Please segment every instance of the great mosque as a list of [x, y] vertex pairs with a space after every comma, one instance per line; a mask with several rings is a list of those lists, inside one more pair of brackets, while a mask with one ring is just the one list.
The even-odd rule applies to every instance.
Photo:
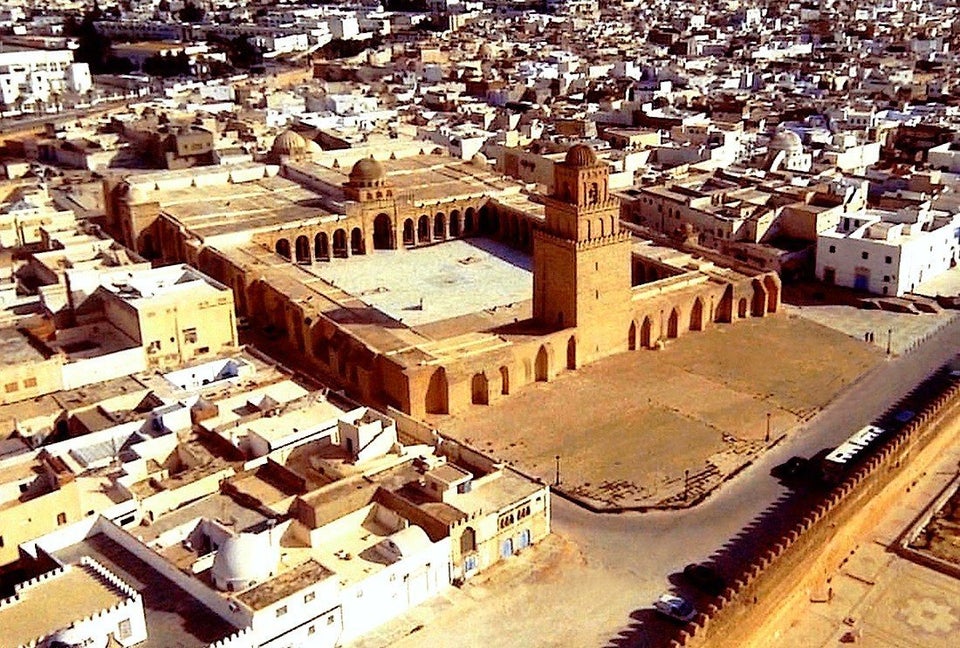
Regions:
[[234, 289], [238, 313], [296, 354], [309, 371], [371, 403], [389, 405], [418, 419], [488, 404], [536, 381], [544, 381], [611, 354], [658, 347], [680, 335], [775, 312], [781, 307], [778, 275], [742, 267], [729, 267], [635, 238], [620, 222], [620, 205], [609, 189], [609, 167], [586, 145], [574, 145], [556, 166], [553, 195], [540, 195], [492, 170], [482, 157], [466, 162], [421, 150], [353, 149], [319, 152], [297, 133], [279, 135], [265, 163], [140, 174], [105, 180], [108, 228], [129, 247], [152, 259], [190, 263]]

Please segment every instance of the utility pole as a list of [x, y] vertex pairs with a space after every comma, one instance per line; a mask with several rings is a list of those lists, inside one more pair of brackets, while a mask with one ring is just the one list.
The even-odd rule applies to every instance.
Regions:
[[888, 329], [888, 337], [886, 349], [886, 354], [887, 356], [891, 355], [892, 330], [893, 329]]
[[766, 412], [766, 427], [765, 442], [768, 443], [770, 442], [771, 432], [771, 416], [772, 416], [771, 412]]
[[560, 469], [560, 456], [558, 453], [555, 457], [556, 464], [555, 481], [555, 486], [559, 486], [561, 482]]

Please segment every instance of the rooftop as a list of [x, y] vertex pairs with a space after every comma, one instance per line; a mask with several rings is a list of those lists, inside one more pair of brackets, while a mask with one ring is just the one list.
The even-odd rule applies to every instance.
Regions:
[[[138, 645], [138, 648], [202, 648], [235, 632], [236, 628], [227, 623], [146, 563], [103, 534], [96, 534], [77, 543], [56, 551], [54, 557], [62, 562], [75, 561], [86, 555], [94, 559], [142, 594], [149, 639]], [[50, 598], [44, 601], [45, 608], [59, 607], [50, 605]]]
[[90, 566], [83, 565], [72, 565], [63, 573], [20, 591], [17, 603], [0, 606], [0, 626], [3, 630], [3, 645], [17, 646], [26, 645], [31, 641], [68, 627], [71, 623], [93, 615], [123, 601], [125, 597], [103, 582]]

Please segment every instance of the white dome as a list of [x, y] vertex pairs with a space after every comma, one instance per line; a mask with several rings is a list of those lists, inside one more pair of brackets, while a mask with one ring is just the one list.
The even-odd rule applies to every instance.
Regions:
[[774, 136], [767, 147], [771, 150], [791, 152], [801, 152], [804, 148], [800, 137], [794, 132], [787, 130], [780, 130]]
[[212, 569], [212, 577], [217, 588], [224, 591], [238, 591], [250, 587], [271, 577], [275, 572], [279, 557], [277, 548], [271, 544], [269, 534], [255, 534], [241, 533], [224, 541], [214, 558]]
[[91, 629], [87, 624], [79, 625], [62, 629], [49, 636], [42, 645], [48, 648], [77, 648], [81, 647], [102, 648], [107, 645], [107, 637], [105, 633], [102, 637], [92, 636]]
[[411, 525], [385, 538], [379, 544], [380, 554], [394, 561], [417, 554], [431, 546], [432, 542], [424, 530], [416, 525]]

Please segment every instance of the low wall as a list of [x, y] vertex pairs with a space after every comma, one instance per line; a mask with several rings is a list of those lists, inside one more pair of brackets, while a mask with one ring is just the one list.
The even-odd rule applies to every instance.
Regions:
[[[713, 648], [739, 648], [750, 645], [761, 626], [790, 613], [789, 600], [799, 592], [806, 593], [822, 590], [825, 597], [830, 597], [830, 576], [848, 557], [859, 532], [875, 522], [864, 512], [884, 510], [883, 503], [874, 499], [893, 482], [911, 476], [909, 459], [937, 438], [944, 422], [960, 413], [960, 385], [953, 384], [929, 405], [861, 467], [824, 497], [799, 523], [750, 564], [712, 604], [670, 642], [671, 648], [705, 646]], [[892, 505], [900, 493], [897, 489], [888, 489], [884, 499]]]

